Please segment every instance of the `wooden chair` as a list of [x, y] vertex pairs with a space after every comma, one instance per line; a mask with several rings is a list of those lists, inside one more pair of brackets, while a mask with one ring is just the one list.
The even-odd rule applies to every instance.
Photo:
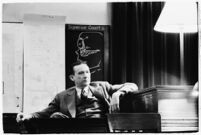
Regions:
[[111, 132], [130, 132], [128, 133], [135, 132], [151, 132], [149, 133], [157, 132], [161, 132], [161, 119], [160, 114], [156, 113], [114, 113], [110, 114], [107, 114], [109, 130]]

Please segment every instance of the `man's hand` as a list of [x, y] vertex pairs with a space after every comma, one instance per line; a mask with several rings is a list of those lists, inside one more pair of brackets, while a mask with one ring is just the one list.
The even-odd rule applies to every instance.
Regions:
[[23, 122], [24, 120], [28, 120], [32, 118], [32, 115], [30, 114], [18, 113], [16, 119], [17, 122], [20, 123], [18, 122]]
[[113, 93], [112, 98], [110, 104], [109, 113], [118, 112], [120, 109], [119, 105], [120, 95], [124, 93], [120, 92], [116, 91], [118, 92]]

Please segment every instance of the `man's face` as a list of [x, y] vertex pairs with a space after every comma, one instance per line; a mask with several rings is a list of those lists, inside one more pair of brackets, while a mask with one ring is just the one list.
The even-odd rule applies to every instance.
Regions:
[[91, 81], [91, 74], [89, 68], [86, 64], [82, 64], [80, 65], [74, 66], [73, 71], [74, 69], [74, 75], [72, 76], [72, 80], [73, 80], [76, 86], [81, 88], [85, 87], [89, 85]]

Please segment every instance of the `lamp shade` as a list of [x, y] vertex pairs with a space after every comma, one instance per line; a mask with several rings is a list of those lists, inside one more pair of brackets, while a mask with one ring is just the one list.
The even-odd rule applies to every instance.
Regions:
[[154, 27], [154, 29], [155, 31], [171, 33], [177, 33], [181, 32], [188, 33], [197, 32], [197, 6], [195, 1], [186, 1], [178, 2], [168, 1], [170, 2], [166, 2], [164, 7]]

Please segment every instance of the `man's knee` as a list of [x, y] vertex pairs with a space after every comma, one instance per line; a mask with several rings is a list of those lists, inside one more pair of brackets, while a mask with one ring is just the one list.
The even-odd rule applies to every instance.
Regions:
[[49, 117], [52, 118], [70, 118], [68, 116], [60, 112], [56, 112], [54, 113]]

